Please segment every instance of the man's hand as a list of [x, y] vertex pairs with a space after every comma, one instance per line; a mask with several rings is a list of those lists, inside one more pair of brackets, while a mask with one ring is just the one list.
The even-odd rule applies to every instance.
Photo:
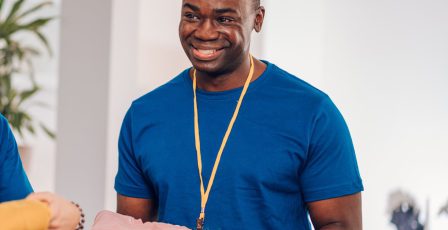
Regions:
[[313, 202], [308, 203], [308, 207], [310, 212], [310, 216], [315, 229], [318, 230], [362, 230], [362, 226], [361, 193], [350, 195], [331, 199]]
[[81, 213], [79, 209], [73, 204], [69, 201], [63, 198], [52, 193], [46, 192], [40, 192], [38, 193], [33, 193], [29, 195], [26, 199], [32, 200], [36, 200], [42, 202], [47, 203], [50, 209], [51, 213], [51, 217], [50, 221], [49, 230], [71, 230], [76, 229], [79, 222]]

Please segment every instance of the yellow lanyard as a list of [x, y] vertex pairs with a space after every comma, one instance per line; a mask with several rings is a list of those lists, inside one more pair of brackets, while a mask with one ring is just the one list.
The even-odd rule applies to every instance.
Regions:
[[193, 70], [193, 83], [194, 105], [194, 124], [195, 140], [195, 144], [197, 155], [198, 168], [200, 180], [201, 204], [201, 211], [198, 219], [197, 220], [197, 229], [200, 230], [202, 229], [205, 216], [205, 209], [212, 186], [215, 178], [216, 172], [220, 162], [221, 157], [229, 136], [232, 130], [233, 126], [235, 122], [244, 97], [246, 93], [254, 73], [254, 67], [253, 58], [250, 54], [250, 70], [244, 86], [235, 109], [232, 117], [222, 141], [221, 145], [216, 158], [206, 191], [204, 191], [204, 186], [202, 174], [202, 163], [200, 143], [199, 127], [198, 116], [197, 101], [196, 92], [197, 85], [196, 78], [196, 69]]

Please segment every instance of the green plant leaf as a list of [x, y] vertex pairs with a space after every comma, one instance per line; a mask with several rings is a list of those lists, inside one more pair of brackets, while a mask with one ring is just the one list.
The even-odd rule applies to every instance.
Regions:
[[7, 74], [1, 78], [1, 83], [2, 83], [1, 87], [3, 91], [4, 89], [6, 93], [7, 92], [11, 89], [11, 79], [10, 74]]
[[[24, 0], [9, 0], [12, 6], [5, 12], [4, 0], [0, 0], [0, 41], [5, 43], [4, 47], [0, 48], [0, 110], [9, 120], [13, 129], [22, 136], [27, 133], [35, 134], [39, 127], [50, 137], [54, 138], [55, 134], [43, 124], [35, 123], [32, 116], [23, 109], [26, 106], [42, 105], [35, 102], [31, 99], [41, 90], [34, 78], [32, 65], [33, 57], [40, 55], [42, 49], [37, 49], [32, 46], [27, 46], [23, 43], [14, 39], [17, 32], [30, 33], [37, 37], [38, 42], [42, 43], [52, 57], [52, 52], [50, 44], [46, 37], [41, 31], [41, 28], [48, 24], [55, 17], [33, 17], [38, 11], [51, 4], [50, 0], [44, 0], [30, 7], [25, 7]], [[24, 74], [29, 75], [32, 87], [24, 90], [17, 88], [12, 83], [15, 77]], [[1, 10], [3, 7], [3, 15]]]
[[0, 24], [0, 38], [4, 38], [6, 41], [10, 40], [10, 38], [14, 32], [15, 31], [17, 30], [19, 25], [16, 24], [14, 20], [7, 21], [5, 21]]
[[27, 59], [26, 62], [28, 66], [29, 70], [29, 77], [33, 86], [37, 86], [37, 84], [34, 73], [34, 67], [32, 62], [31, 59]]
[[8, 92], [7, 97], [9, 101], [9, 105], [10, 103], [12, 106], [13, 101], [16, 97], [17, 95], [17, 91], [15, 89], [11, 88]]
[[34, 135], [36, 133], [34, 128], [32, 124], [28, 124], [26, 127], [29, 132]]
[[54, 4], [50, 1], [47, 1], [40, 3], [27, 10], [21, 14], [16, 18], [17, 20], [21, 19], [30, 14], [46, 6], [48, 6]]
[[6, 25], [0, 31], [0, 36], [3, 36], [6, 40], [7, 38], [9, 39], [12, 35], [13, 34], [19, 31], [28, 31], [32, 32], [40, 29], [41, 27], [46, 25], [46, 24], [54, 19], [54, 17], [49, 17], [45, 18], [40, 18], [23, 25], [18, 25], [14, 22], [5, 22]]
[[1, 19], [1, 14], [3, 6], [4, 1], [2, 0], [0, 0], [0, 21]]
[[31, 121], [31, 117], [26, 113], [22, 111], [15, 111], [17, 112], [10, 113], [8, 117], [11, 127], [19, 133], [19, 135], [23, 137], [23, 128], [27, 126]]
[[50, 56], [53, 56], [53, 52], [51, 47], [47, 39], [40, 31], [34, 30], [34, 32], [36, 35], [45, 46], [46, 47], [48, 52]]
[[20, 125], [15, 126], [12, 124], [11, 123], [11, 127], [18, 132], [21, 137], [23, 138], [24, 136], [22, 130], [22, 126]]
[[25, 53], [20, 46], [17, 46], [15, 50], [15, 52], [19, 60], [22, 61], [24, 59]]
[[56, 138], [56, 134], [48, 128], [42, 123], [40, 123], [40, 126], [45, 133], [52, 139], [55, 139]]
[[32, 56], [37, 56], [41, 54], [42, 53], [38, 52], [40, 51], [32, 47], [24, 47], [22, 48], [23, 50], [26, 54], [30, 54]]
[[36, 94], [40, 89], [36, 84], [32, 89], [23, 91], [19, 94], [19, 101], [17, 105], [18, 106], [22, 105], [21, 104], [32, 96]]
[[10, 22], [15, 19], [14, 18], [16, 14], [20, 9], [20, 8], [22, 5], [24, 1], [25, 0], [17, 0], [14, 4], [12, 8], [4, 22], [5, 25], [10, 23]]
[[19, 30], [23, 30], [23, 29], [27, 30], [31, 30], [32, 31], [40, 29], [40, 27], [44, 26], [45, 25], [49, 22], [55, 18], [53, 17], [48, 17], [46, 18], [40, 18], [26, 24], [18, 26]]

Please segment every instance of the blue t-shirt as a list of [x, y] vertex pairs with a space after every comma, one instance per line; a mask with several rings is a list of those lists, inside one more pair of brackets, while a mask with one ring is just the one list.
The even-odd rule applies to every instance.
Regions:
[[[266, 61], [267, 68], [263, 74], [250, 85], [222, 157], [205, 211], [205, 229], [213, 230], [242, 229], [311, 229], [306, 204], [308, 202], [338, 197], [361, 192], [363, 188], [349, 131], [343, 118], [328, 96], [305, 82]], [[186, 70], [166, 84], [134, 101], [124, 119], [119, 139], [119, 167], [114, 187], [119, 194], [131, 197], [153, 199], [158, 207], [158, 221], [181, 225], [195, 229], [195, 223], [200, 211], [200, 187], [194, 137], [192, 82]], [[208, 92], [198, 89], [197, 93], [204, 182], [206, 188], [217, 153], [242, 89], [242, 88], [221, 92]]]
[[29, 194], [33, 192], [32, 188], [23, 168], [18, 151], [17, 145], [14, 137], [11, 131], [8, 123], [6, 119], [0, 114], [0, 202], [21, 199], [25, 198]]

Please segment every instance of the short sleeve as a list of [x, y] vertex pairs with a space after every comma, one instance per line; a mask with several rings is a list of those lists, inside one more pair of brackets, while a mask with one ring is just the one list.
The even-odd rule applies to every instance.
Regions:
[[22, 199], [24, 198], [33, 191], [29, 181], [25, 172], [23, 168], [22, 164], [15, 139], [7, 121], [4, 117], [0, 115], [0, 202]]
[[132, 116], [132, 106], [131, 106], [124, 118], [119, 137], [118, 149], [119, 153], [119, 162], [118, 171], [115, 180], [115, 189], [119, 194], [130, 197], [152, 199], [153, 197], [153, 191], [151, 186], [145, 178], [145, 176], [141, 169], [141, 166], [134, 151], [134, 145], [132, 127], [133, 127]]
[[338, 197], [353, 194], [364, 190], [359, 172], [352, 140], [347, 126], [341, 114], [331, 100], [326, 96], [320, 104], [319, 108], [314, 116], [310, 132], [310, 144], [308, 150], [306, 162], [301, 174], [301, 185], [305, 202], [310, 202]]

